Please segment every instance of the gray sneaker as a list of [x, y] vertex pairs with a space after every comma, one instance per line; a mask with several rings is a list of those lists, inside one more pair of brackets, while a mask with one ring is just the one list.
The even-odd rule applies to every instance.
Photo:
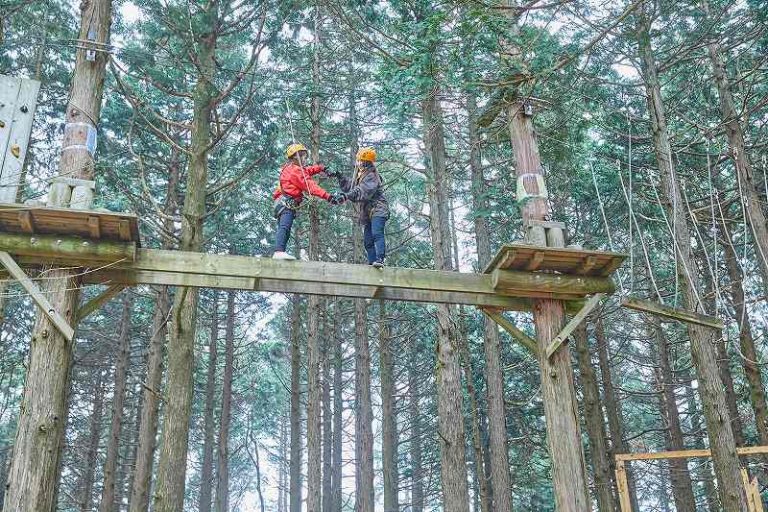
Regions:
[[374, 268], [381, 269], [385, 266], [383, 261], [375, 261], [372, 265]]

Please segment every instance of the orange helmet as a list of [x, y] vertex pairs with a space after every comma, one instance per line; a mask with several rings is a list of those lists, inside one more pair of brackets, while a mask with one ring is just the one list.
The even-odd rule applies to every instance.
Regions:
[[289, 145], [286, 150], [286, 158], [290, 158], [300, 151], [308, 151], [306, 147], [302, 144], [298, 143], [294, 143], [290, 145]]
[[375, 162], [376, 158], [376, 150], [372, 147], [363, 147], [358, 151], [356, 156], [357, 160], [361, 161], [370, 162]]

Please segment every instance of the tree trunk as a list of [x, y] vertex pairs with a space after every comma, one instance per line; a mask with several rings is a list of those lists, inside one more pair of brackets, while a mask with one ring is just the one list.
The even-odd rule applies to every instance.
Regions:
[[[334, 369], [333, 392], [333, 402], [334, 414], [333, 419], [332, 460], [332, 501], [331, 508], [332, 512], [342, 512], [342, 476], [343, 456], [342, 452], [343, 404], [344, 381], [343, 377], [344, 347], [343, 338], [340, 332], [341, 324], [339, 320], [340, 315], [338, 311], [334, 318]], [[340, 302], [335, 303], [337, 310], [341, 307]]]
[[[307, 404], [307, 425], [308, 483], [307, 512], [321, 512], [322, 502], [321, 395], [320, 370], [321, 361], [320, 332], [321, 298], [316, 295], [310, 295], [308, 301], [308, 342], [307, 387], [308, 391]], [[320, 128], [320, 100], [319, 91], [321, 84], [321, 64], [320, 33], [322, 19], [320, 8], [315, 6], [312, 75], [313, 91], [310, 116], [311, 122], [311, 141], [312, 161], [319, 162]], [[309, 260], [318, 260], [320, 247], [319, 216], [316, 206], [310, 202], [309, 215]]]
[[227, 307], [225, 333], [225, 359], [222, 383], [221, 406], [221, 412], [218, 439], [216, 496], [215, 501], [215, 512], [229, 512], [229, 445], [232, 399], [233, 376], [234, 370], [234, 347], [235, 307], [236, 293], [230, 290], [227, 294]]
[[[486, 366], [488, 425], [490, 441], [490, 469], [493, 492], [493, 509], [499, 512], [510, 512], [512, 508], [511, 482], [505, 406], [504, 401], [504, 379], [502, 369], [502, 352], [498, 327], [494, 321], [483, 314], [485, 360]], [[475, 232], [478, 257], [478, 266], [481, 270], [491, 261], [491, 249], [490, 230], [485, 212], [487, 205], [485, 197], [486, 189], [480, 153], [480, 140], [476, 123], [477, 115], [477, 106], [474, 92], [470, 92], [467, 97], [468, 124], [470, 149], [470, 163]]]
[[[610, 452], [610, 462], [612, 471], [615, 471], [615, 454], [629, 452], [625, 439], [624, 430], [624, 422], [620, 404], [613, 385], [608, 341], [605, 335], [602, 314], [597, 319], [595, 326], [595, 334], [598, 352], [598, 358], [604, 394], [604, 404], [610, 432], [611, 445]], [[627, 483], [633, 510], [639, 510], [636, 487], [632, 467], [630, 463], [626, 467]]]
[[117, 508], [115, 500], [116, 472], [118, 463], [121, 434], [122, 430], [123, 414], [126, 392], [130, 345], [131, 325], [132, 301], [128, 295], [123, 295], [123, 305], [120, 332], [117, 347], [117, 354], [115, 364], [114, 380], [115, 384], [112, 402], [112, 415], [110, 431], [108, 439], [105, 463], [102, 496], [98, 512], [111, 512]]
[[[355, 299], [355, 397], [356, 401], [355, 422], [356, 485], [356, 498], [355, 511], [360, 512], [374, 512], [374, 504], [373, 441], [371, 391], [370, 354], [367, 324], [367, 307], [364, 299]], [[359, 232], [355, 236], [355, 257], [356, 261], [361, 257], [362, 249], [362, 242]]]
[[212, 290], [211, 317], [211, 326], [208, 355], [208, 365], [206, 379], [206, 389], [203, 434], [203, 458], [201, 472], [199, 500], [198, 508], [200, 512], [210, 512], [212, 501], [213, 471], [214, 439], [214, 417], [216, 374], [219, 326], [218, 305], [218, 291]]
[[597, 379], [592, 364], [586, 324], [583, 322], [574, 333], [575, 347], [577, 354], [580, 382], [583, 395], [583, 412], [588, 436], [593, 470], [594, 474], [595, 494], [597, 498], [599, 512], [614, 512], [616, 508], [613, 491], [611, 472], [608, 455], [605, 426]]
[[[547, 429], [547, 440], [552, 463], [556, 508], [562, 512], [587, 512], [591, 508], [579, 422], [576, 415], [577, 407], [569, 347], [565, 345], [549, 359], [546, 354], [546, 347], [566, 323], [563, 301], [545, 299], [534, 301], [533, 313], [537, 340], [540, 348], [538, 357], [541, 373], [541, 386]], [[518, 179], [525, 186], [530, 198], [524, 200], [521, 206], [524, 225], [534, 220], [545, 220], [548, 215], [547, 199], [538, 186], [538, 179], [543, 179], [543, 172], [532, 119], [524, 113], [522, 103], [509, 108], [509, 126]], [[560, 248], [565, 244], [561, 236], [547, 240], [547, 245]]]
[[[691, 432], [698, 433], [694, 437], [694, 449], [706, 449], [704, 441], [706, 434], [702, 427], [697, 403], [694, 392], [691, 380], [686, 383], [686, 397], [688, 405], [688, 415], [691, 426]], [[717, 492], [709, 460], [705, 460], [703, 464], [698, 464], [698, 479], [703, 482], [707, 507], [710, 512], [716, 512], [720, 510], [719, 504], [717, 498]]]
[[419, 384], [421, 380], [417, 367], [418, 363], [417, 340], [411, 340], [408, 356], [409, 361], [408, 368], [408, 380], [409, 402], [408, 410], [410, 426], [410, 439], [409, 443], [411, 476], [411, 512], [423, 512], [424, 504], [422, 455], [422, 434]]
[[[685, 449], [675, 389], [676, 385], [676, 380], [671, 366], [668, 342], [657, 317], [650, 317], [651, 335], [656, 344], [657, 359], [658, 359], [657, 379], [661, 392], [662, 416], [665, 428], [666, 449], [672, 451], [677, 451]], [[695, 512], [696, 506], [688, 465], [688, 459], [670, 459], [669, 464], [673, 498], [677, 512]]]
[[[729, 155], [735, 166], [738, 178], [738, 188], [746, 215], [745, 221], [749, 224], [753, 237], [757, 262], [762, 276], [764, 294], [768, 296], [768, 226], [762, 206], [762, 202], [755, 185], [749, 154], [746, 149], [744, 138], [744, 130], [741, 124], [741, 119], [737, 110], [731, 89], [731, 85], [723, 58], [723, 52], [718, 41], [718, 34], [712, 34], [707, 45], [708, 52], [718, 93], [721, 118], [729, 144]], [[703, 4], [705, 12], [709, 15], [709, 6], [706, 0]]]
[[[662, 192], [668, 217], [673, 227], [682, 296], [685, 308], [690, 311], [703, 313], [703, 307], [699, 299], [701, 289], [695, 268], [688, 268], [693, 260], [690, 243], [691, 238], [683, 205], [683, 200], [673, 162], [660, 85], [650, 35], [650, 21], [644, 12], [639, 18], [638, 37], [642, 77], [645, 85], [655, 152], [661, 178]], [[718, 371], [717, 356], [714, 341], [718, 333], [708, 328], [690, 323], [688, 327], [693, 362], [696, 370], [711, 447], [716, 477], [720, 485], [721, 501], [724, 512], [746, 512], [746, 497], [740, 474], [740, 465], [722, 384]], [[650, 7], [644, 3], [643, 9]]]
[[94, 476], [97, 463], [98, 451], [101, 437], [103, 414], [104, 396], [103, 375], [101, 371], [97, 371], [97, 378], [94, 389], [94, 396], [93, 409], [90, 424], [90, 432], [84, 474], [82, 478], [82, 495], [80, 501], [80, 512], [91, 512], [93, 503], [93, 492]]
[[[3, 509], [7, 511], [24, 511], [47, 512], [54, 510], [67, 412], [67, 399], [74, 343], [68, 342], [45, 315], [38, 314], [33, 330], [26, 376]], [[96, 51], [93, 62], [86, 59], [86, 49], [78, 49], [67, 108], [64, 145], [59, 164], [59, 175], [89, 180], [94, 178], [94, 158], [82, 141], [76, 139], [85, 123], [94, 134], [99, 123], [106, 63], [109, 56], [107, 52]], [[48, 266], [44, 270], [46, 277], [40, 284], [41, 291], [67, 323], [74, 327], [81, 279], [74, 270]], [[79, 40], [91, 39], [98, 45], [108, 45], [111, 23], [112, 0], [94, 0], [81, 4], [81, 21]]]
[[[438, 435], [440, 442], [440, 455], [444, 512], [469, 512], [469, 499], [466, 469], [464, 423], [456, 420], [463, 417], [460, 356], [455, 325], [453, 321], [457, 310], [452, 305], [437, 305], [437, 371]], [[451, 242], [448, 211], [448, 182], [442, 108], [439, 99], [439, 86], [435, 82], [422, 103], [423, 133], [428, 161], [430, 220], [430, 231], [436, 270], [452, 270], [450, 248]]]
[[[165, 411], [162, 445], [157, 473], [157, 484], [154, 498], [155, 512], [182, 512], [184, 504], [186, 467], [189, 439], [189, 426], [193, 393], [194, 350], [199, 293], [198, 289], [180, 287], [176, 291], [170, 322], [170, 336], [168, 346], [168, 369], [164, 401]], [[185, 197], [182, 213], [180, 251], [199, 252], [203, 249], [203, 223], [206, 207], [206, 192], [213, 103], [217, 93], [213, 80], [217, 37], [213, 27], [216, 23], [216, 9], [210, 8], [203, 22], [210, 23], [210, 29], [198, 38], [196, 61], [198, 70], [197, 80], [193, 93], [193, 114], [190, 153]]]
[[[138, 439], [129, 508], [129, 512], [147, 512], [149, 508], [152, 471], [157, 440], [159, 401], [162, 383], [164, 354], [163, 350], [168, 334], [168, 323], [170, 311], [170, 299], [168, 286], [160, 286], [156, 291], [154, 312], [146, 362], [146, 380], [143, 385], [141, 410], [140, 414]], [[173, 149], [170, 161], [167, 192], [163, 210], [167, 217], [164, 224], [167, 232], [171, 234], [175, 228], [171, 216], [177, 209], [177, 192], [180, 169], [180, 156], [178, 151]], [[171, 249], [175, 243], [168, 235], [161, 246], [165, 249]]]
[[301, 512], [302, 502], [302, 465], [303, 453], [301, 397], [301, 352], [299, 332], [301, 327], [300, 306], [299, 296], [293, 296], [291, 300], [290, 334], [291, 380], [290, 415], [290, 481], [289, 485], [290, 507], [290, 512]]
[[398, 493], [398, 439], [395, 394], [394, 349], [390, 324], [386, 311], [386, 302], [382, 300], [379, 303], [379, 330], [380, 372], [382, 408], [382, 444], [383, 496], [384, 512], [399, 512]]
[[[327, 315], [323, 323], [324, 329], [322, 355], [322, 399], [323, 409], [322, 413], [323, 431], [323, 481], [322, 502], [323, 512], [331, 512], [332, 500], [332, 439], [333, 435], [332, 424], [331, 391], [331, 382], [332, 378], [331, 371], [330, 347], [333, 342], [333, 337], [326, 331], [329, 329]], [[334, 307], [326, 300], [326, 310], [330, 307]]]
[[471, 364], [471, 357], [466, 342], [464, 330], [462, 325], [460, 336], [457, 340], [461, 353], [461, 360], [464, 372], [470, 411], [469, 412], [472, 435], [473, 464], [476, 476], [479, 510], [482, 512], [489, 512], [492, 510], [490, 500], [488, 486], [488, 481], [484, 464], [485, 458], [482, 447], [483, 448], [480, 428], [479, 409]]
[[288, 512], [287, 499], [287, 486], [288, 478], [287, 463], [289, 458], [288, 443], [288, 432], [289, 416], [283, 415], [280, 420], [279, 458], [278, 498], [278, 507], [277, 512]]
[[758, 357], [748, 311], [746, 307], [742, 273], [734, 247], [731, 242], [732, 238], [727, 224], [721, 216], [720, 223], [724, 240], [722, 244], [724, 251], [724, 260], [728, 271], [730, 283], [730, 293], [734, 308], [734, 319], [739, 326], [739, 343], [742, 356], [741, 360], [750, 390], [749, 397], [754, 414], [758, 433], [761, 445], [768, 445], [768, 407], [760, 370], [757, 363]]

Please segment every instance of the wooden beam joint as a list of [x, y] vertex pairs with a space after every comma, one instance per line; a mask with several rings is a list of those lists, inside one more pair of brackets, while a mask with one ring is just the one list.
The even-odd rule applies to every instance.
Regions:
[[26, 274], [18, 265], [8, 252], [0, 251], [0, 264], [6, 268], [13, 278], [17, 280], [51, 322], [58, 331], [70, 342], [74, 339], [74, 330], [63, 317], [58, 312], [43, 294], [38, 287]]
[[547, 347], [546, 352], [547, 358], [551, 358], [572, 333], [598, 304], [606, 294], [599, 293], [589, 298], [582, 308], [562, 329], [553, 339]]

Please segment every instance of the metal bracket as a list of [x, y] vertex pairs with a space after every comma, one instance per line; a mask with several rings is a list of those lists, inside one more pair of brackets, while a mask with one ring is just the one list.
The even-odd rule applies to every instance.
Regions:
[[570, 335], [598, 304], [606, 294], [599, 293], [594, 295], [589, 299], [587, 301], [581, 309], [562, 329], [554, 338], [551, 343], [547, 346], [546, 353], [547, 358], [551, 358]]
[[58, 312], [43, 294], [38, 287], [26, 274], [18, 265], [9, 253], [0, 250], [0, 263], [6, 268], [13, 278], [17, 280], [36, 303], [42, 311], [65, 338], [70, 343], [74, 338], [74, 330]]

